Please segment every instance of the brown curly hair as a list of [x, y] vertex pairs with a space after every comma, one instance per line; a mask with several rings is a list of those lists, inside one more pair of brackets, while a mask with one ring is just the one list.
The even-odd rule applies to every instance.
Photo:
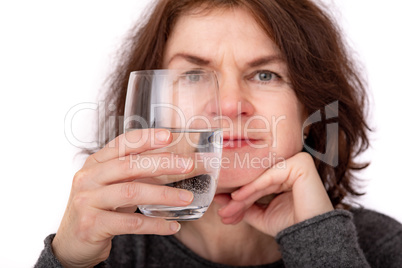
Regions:
[[[147, 10], [140, 23], [131, 29], [119, 52], [115, 69], [108, 81], [108, 89], [104, 97], [106, 104], [113, 104], [115, 109], [106, 110], [106, 120], [100, 124], [99, 148], [123, 132], [121, 120], [124, 110], [126, 91], [130, 72], [138, 70], [155, 69], [161, 68], [166, 43], [178, 17], [188, 12], [205, 12], [218, 8], [242, 8], [251, 13], [260, 25], [281, 50], [288, 67], [291, 84], [298, 98], [309, 114], [319, 111], [324, 115], [326, 107], [332, 103], [337, 102], [337, 116], [334, 120], [338, 125], [338, 133], [327, 133], [327, 122], [323, 121], [311, 125], [306, 143], [317, 152], [325, 153], [338, 158], [335, 166], [315, 157], [315, 164], [334, 206], [348, 206], [343, 202], [345, 197], [361, 195], [358, 191], [354, 171], [364, 169], [369, 164], [355, 162], [355, 158], [369, 147], [368, 133], [370, 130], [366, 121], [365, 110], [367, 99], [366, 86], [348, 52], [339, 29], [330, 16], [321, 7], [309, 0], [160, 0], [151, 4], [152, 10]], [[328, 146], [328, 140], [322, 137], [337, 138], [335, 147]]]

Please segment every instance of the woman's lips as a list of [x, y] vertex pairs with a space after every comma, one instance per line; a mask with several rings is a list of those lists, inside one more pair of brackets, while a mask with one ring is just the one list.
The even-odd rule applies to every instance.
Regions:
[[255, 139], [237, 138], [223, 138], [223, 148], [226, 149], [234, 149], [250, 146], [252, 147], [254, 143], [255, 144], [258, 143], [259, 140]]

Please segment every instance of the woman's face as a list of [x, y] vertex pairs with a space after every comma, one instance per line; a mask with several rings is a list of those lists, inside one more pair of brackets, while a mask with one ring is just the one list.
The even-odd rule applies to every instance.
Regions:
[[289, 82], [286, 65], [278, 48], [257, 23], [249, 13], [241, 9], [228, 9], [193, 15], [183, 15], [178, 20], [167, 43], [164, 58], [164, 68], [175, 69], [186, 69], [190, 68], [214, 70], [218, 75], [223, 121], [223, 145], [222, 166], [218, 186], [218, 193], [228, 193], [254, 180], [272, 165], [301, 151], [302, 147], [302, 125], [305, 118], [303, 107], [296, 97]]

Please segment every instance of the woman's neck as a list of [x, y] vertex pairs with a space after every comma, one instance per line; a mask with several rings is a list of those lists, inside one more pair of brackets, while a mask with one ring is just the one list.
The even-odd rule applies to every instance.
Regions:
[[183, 228], [174, 236], [186, 246], [198, 255], [213, 262], [222, 264], [239, 266], [240, 265], [258, 265], [272, 263], [279, 260], [281, 256], [278, 245], [273, 237], [264, 234], [260, 232], [244, 222], [234, 225], [226, 225], [222, 223], [218, 213], [219, 205], [212, 203], [208, 210], [202, 218], [196, 221], [181, 222]]

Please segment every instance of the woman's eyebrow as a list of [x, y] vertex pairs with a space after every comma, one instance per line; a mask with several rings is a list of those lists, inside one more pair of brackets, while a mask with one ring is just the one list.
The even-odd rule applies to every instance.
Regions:
[[258, 67], [264, 65], [272, 63], [285, 63], [284, 58], [279, 55], [268, 55], [270, 56], [265, 56], [257, 58], [247, 63], [248, 66], [252, 68], [254, 67]]
[[169, 64], [175, 59], [178, 58], [182, 58], [187, 61], [194, 64], [201, 66], [205, 66], [209, 65], [211, 61], [198, 56], [193, 55], [184, 53], [180, 53], [176, 54], [170, 59]]
[[[271, 55], [259, 57], [247, 63], [247, 66], [252, 68], [261, 66], [272, 63], [286, 63], [280, 55], [274, 54], [275, 55]], [[177, 53], [170, 59], [169, 64], [174, 60], [178, 58], [181, 58], [189, 62], [199, 66], [206, 66], [210, 65], [211, 61], [202, 57], [186, 53]]]

